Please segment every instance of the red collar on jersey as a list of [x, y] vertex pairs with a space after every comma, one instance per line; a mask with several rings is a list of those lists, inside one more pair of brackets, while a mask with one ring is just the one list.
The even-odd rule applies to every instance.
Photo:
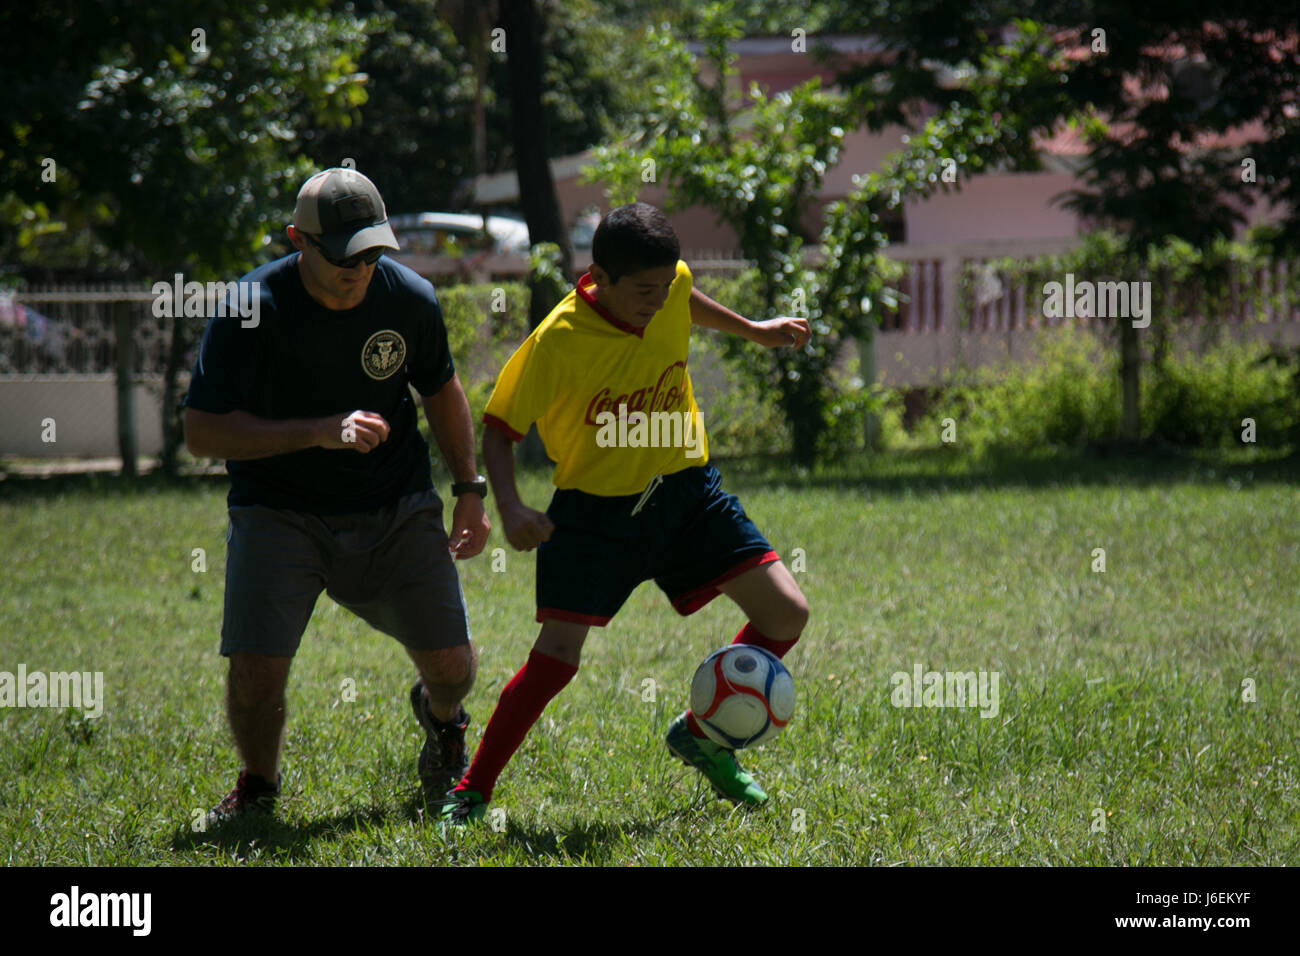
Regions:
[[621, 331], [633, 334], [643, 339], [645, 327], [634, 326], [619, 319], [598, 303], [594, 296], [584, 286], [592, 281], [590, 273], [585, 273], [578, 281], [576, 288], [577, 294], [601, 317]]

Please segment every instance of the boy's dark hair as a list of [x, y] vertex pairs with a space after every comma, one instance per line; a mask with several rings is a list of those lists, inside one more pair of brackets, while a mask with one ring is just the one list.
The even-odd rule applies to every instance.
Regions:
[[617, 283], [623, 276], [651, 268], [676, 265], [680, 257], [679, 242], [667, 219], [659, 209], [646, 203], [637, 202], [615, 208], [604, 216], [595, 231], [592, 242], [592, 260], [608, 274], [611, 283]]

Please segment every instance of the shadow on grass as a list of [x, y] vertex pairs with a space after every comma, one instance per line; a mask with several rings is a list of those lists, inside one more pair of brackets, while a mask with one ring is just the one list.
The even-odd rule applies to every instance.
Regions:
[[87, 473], [57, 474], [43, 477], [0, 472], [0, 500], [39, 500], [70, 496], [96, 497], [100, 498], [146, 496], [151, 494], [181, 492], [203, 493], [229, 487], [229, 479], [225, 474], [197, 475], [169, 478], [156, 471], [133, 479], [110, 473]]
[[929, 494], [979, 489], [1102, 486], [1148, 487], [1184, 483], [1219, 485], [1234, 481], [1243, 487], [1265, 483], [1300, 484], [1300, 453], [1267, 455], [1253, 449], [1216, 452], [1147, 445], [1131, 446], [1095, 446], [1083, 450], [1045, 454], [1018, 454], [998, 451], [976, 456], [941, 447], [856, 455], [804, 470], [787, 458], [777, 457], [733, 459], [717, 462], [728, 490], [799, 487], [877, 492], [883, 495]]
[[372, 806], [343, 812], [308, 822], [292, 823], [276, 816], [250, 815], [198, 833], [188, 827], [178, 828], [173, 834], [169, 849], [177, 853], [191, 853], [204, 850], [218, 850], [224, 856], [244, 859], [256, 855], [265, 855], [278, 861], [292, 861], [303, 855], [322, 839], [386, 825], [400, 815], [382, 807]]
[[638, 841], [661, 832], [663, 820], [654, 819], [615, 823], [593, 822], [580, 823], [566, 831], [508, 822], [502, 836], [517, 846], [534, 859], [549, 859], [564, 863], [569, 862], [599, 865], [607, 863], [613, 858], [615, 848], [630, 840]]
[[[168, 849], [177, 854], [191, 854], [217, 851], [222, 857], [243, 862], [255, 857], [281, 863], [292, 863], [304, 858], [321, 841], [402, 821], [437, 827], [437, 806], [427, 803], [418, 790], [413, 791], [399, 808], [363, 807], [306, 822], [289, 822], [279, 817], [251, 815], [199, 833], [185, 826], [174, 830]], [[582, 823], [567, 831], [508, 822], [499, 837], [517, 846], [532, 858], [598, 864], [611, 860], [616, 846], [653, 835], [661, 830], [667, 819], [697, 812], [697, 808], [688, 806], [669, 814], [666, 818], [613, 824], [600, 822]]]
[[[1079, 450], [1032, 454], [999, 452], [975, 455], [945, 447], [890, 451], [871, 455], [860, 453], [808, 468], [798, 466], [787, 456], [754, 456], [715, 460], [731, 490], [794, 487], [872, 491], [886, 496], [1011, 487], [1114, 486], [1146, 487], [1179, 483], [1222, 484], [1234, 480], [1243, 486], [1265, 483], [1300, 484], [1300, 451], [1271, 453], [1258, 449], [1208, 451], [1145, 443], [1128, 447], [1114, 443]], [[101, 473], [30, 477], [0, 473], [0, 500], [37, 500], [79, 496], [100, 499], [180, 492], [198, 494], [224, 492], [230, 486], [225, 474], [188, 476], [170, 479], [156, 472], [133, 479]]]
[[[571, 829], [565, 830], [519, 823], [507, 815], [504, 828], [494, 835], [499, 839], [513, 844], [535, 860], [550, 859], [561, 863], [576, 862], [600, 865], [613, 857], [615, 847], [628, 841], [653, 835], [663, 827], [663, 819], [630, 821], [617, 823], [581, 822]], [[437, 827], [436, 809], [429, 807], [417, 791], [405, 804], [404, 811], [407, 819], [418, 822], [422, 819], [426, 826]], [[689, 807], [668, 815], [672, 817], [689, 813]], [[478, 828], [491, 829], [489, 822], [472, 825]], [[499, 846], [488, 852], [499, 852]]]

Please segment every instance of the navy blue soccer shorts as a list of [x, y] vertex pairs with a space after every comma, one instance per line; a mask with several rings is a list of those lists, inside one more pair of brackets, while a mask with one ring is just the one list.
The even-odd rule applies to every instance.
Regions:
[[577, 490], [557, 490], [546, 513], [556, 528], [549, 540], [539, 545], [536, 569], [537, 621], [552, 619], [603, 627], [612, 619], [639, 583], [653, 579], [681, 615], [690, 615], [720, 594], [719, 586], [746, 571], [780, 558], [745, 513], [738, 499], [722, 490], [719, 473], [711, 464], [687, 469], [664, 477], [650, 495], [596, 496]]

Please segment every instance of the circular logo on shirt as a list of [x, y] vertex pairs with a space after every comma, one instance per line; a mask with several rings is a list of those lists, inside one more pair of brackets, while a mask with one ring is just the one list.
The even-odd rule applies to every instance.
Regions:
[[373, 334], [364, 344], [361, 355], [361, 363], [366, 374], [372, 379], [381, 380], [388, 378], [404, 365], [406, 356], [406, 345], [401, 335], [392, 330], [383, 330]]

